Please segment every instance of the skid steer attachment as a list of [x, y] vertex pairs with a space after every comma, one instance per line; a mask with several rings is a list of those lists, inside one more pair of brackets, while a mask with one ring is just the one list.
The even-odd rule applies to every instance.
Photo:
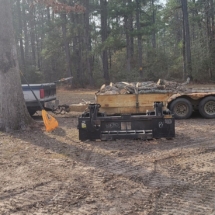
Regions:
[[160, 102], [154, 102], [154, 112], [148, 112], [147, 114], [125, 115], [116, 115], [108, 116], [103, 113], [99, 112], [100, 104], [91, 104], [88, 106], [88, 110], [83, 113], [78, 119], [79, 139], [83, 141], [86, 140], [103, 140], [126, 139], [144, 139], [142, 140], [157, 138], [171, 138], [175, 137], [175, 122], [174, 118], [170, 112], [163, 112], [162, 108], [163, 104]]

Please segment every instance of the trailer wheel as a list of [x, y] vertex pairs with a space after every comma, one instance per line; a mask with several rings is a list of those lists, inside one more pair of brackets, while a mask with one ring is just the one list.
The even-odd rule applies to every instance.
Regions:
[[190, 117], [192, 113], [193, 107], [192, 109], [192, 105], [190, 101], [184, 98], [179, 98], [175, 100], [170, 104], [170, 109], [176, 119], [186, 119]]
[[207, 97], [201, 100], [201, 102], [199, 104], [199, 111], [200, 113], [203, 117], [211, 119], [211, 118], [215, 118], [215, 97], [211, 96], [210, 96], [208, 97]]

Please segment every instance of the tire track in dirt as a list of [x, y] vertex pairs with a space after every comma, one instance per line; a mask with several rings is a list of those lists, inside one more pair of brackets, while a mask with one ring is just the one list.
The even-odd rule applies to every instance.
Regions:
[[[0, 191], [0, 214], [61, 214], [73, 214], [77, 215], [88, 214], [111, 214], [115, 215], [122, 214], [128, 214], [132, 215], [139, 214], [161, 215], [166, 214], [193, 214], [197, 215], [212, 214], [215, 207], [214, 201], [215, 197], [215, 179], [214, 166], [215, 160], [214, 147], [214, 136], [188, 139], [189, 133], [183, 138], [181, 133], [173, 141], [159, 140], [154, 140], [150, 142], [130, 141], [125, 140], [114, 142], [97, 142], [83, 143], [77, 140], [74, 136], [75, 124], [65, 137], [65, 131], [57, 137], [55, 134], [51, 134], [49, 139], [44, 142], [33, 142], [34, 148], [41, 148], [40, 154], [46, 158], [37, 160], [36, 168], [43, 168], [43, 175], [47, 169], [47, 164], [50, 166], [51, 172], [45, 176], [52, 180], [44, 184], [36, 183], [33, 185], [21, 187], [4, 191]], [[59, 162], [56, 158], [56, 163], [48, 157], [54, 154], [67, 156], [63, 159]], [[35, 162], [36, 157], [26, 163], [31, 167]], [[71, 171], [71, 174], [63, 174], [67, 171]], [[31, 135], [28, 138], [32, 140]], [[69, 167], [74, 164], [73, 168]]]
[[[36, 214], [37, 211], [39, 215], [40, 214], [60, 214], [65, 212], [71, 212], [72, 210], [71, 208], [79, 204], [87, 198], [90, 194], [83, 186], [79, 186], [81, 181], [77, 183], [74, 188], [74, 184], [68, 183], [64, 183], [57, 181], [53, 181], [49, 183], [41, 183], [41, 185], [32, 187], [26, 188], [19, 193], [15, 188], [11, 194], [11, 195], [4, 196], [1, 200], [0, 205], [0, 214], [10, 215], [14, 213], [23, 214], [27, 214], [24, 212], [28, 211], [28, 214]], [[87, 199], [88, 203], [90, 205], [90, 199]]]
[[0, 212], [3, 214], [11, 214], [16, 212], [17, 211], [28, 210], [34, 207], [36, 207], [43, 203], [47, 201], [51, 195], [49, 195], [55, 192], [56, 183], [52, 182], [48, 181], [50, 182], [41, 182], [32, 186], [23, 188], [22, 187], [11, 190], [7, 190], [6, 195], [1, 193], [0, 192], [1, 197], [0, 202]]
[[[156, 167], [147, 169], [140, 165], [136, 166], [132, 165], [123, 161], [110, 160], [104, 157], [105, 162], [99, 163], [96, 166], [101, 169], [107, 169], [108, 172], [130, 180], [135, 183], [141, 184], [141, 187], [148, 187], [152, 190], [147, 194], [144, 190], [144, 198], [140, 199], [144, 203], [148, 205], [147, 198], [151, 198], [149, 194], [155, 189], [155, 193], [160, 193], [154, 195], [154, 202], [157, 201], [156, 206], [154, 205], [155, 214], [164, 214], [168, 211], [174, 213], [177, 211], [182, 211], [176, 214], [186, 214], [190, 213], [197, 214], [205, 214], [209, 213], [213, 210], [211, 206], [212, 203], [215, 198], [215, 194], [214, 165], [211, 163], [214, 162], [214, 154], [208, 155], [208, 149], [200, 149], [197, 147], [192, 148], [187, 151], [182, 152], [181, 148], [172, 150], [176, 152], [180, 150], [176, 156], [169, 154], [169, 158], [163, 158], [166, 152], [158, 152], [159, 156], [157, 158], [161, 157], [161, 160], [156, 160]], [[197, 163], [202, 162], [213, 172], [211, 173], [207, 171], [201, 173], [193, 171], [191, 168], [193, 161]], [[200, 200], [203, 193], [210, 204], [208, 207], [200, 203]], [[161, 195], [166, 195], [170, 197], [170, 199], [162, 201]], [[96, 155], [92, 155], [90, 160], [100, 160]], [[196, 146], [202, 143], [200, 141], [194, 144]], [[163, 207], [167, 202], [170, 206]], [[207, 187], [213, 188], [208, 192]], [[153, 157], [155, 157], [155, 153], [153, 151]], [[150, 159], [150, 152], [148, 156]], [[207, 152], [207, 155], [203, 154]], [[182, 205], [183, 209], [181, 210]]]
[[[156, 208], [154, 212], [156, 214], [166, 214], [168, 211], [168, 214], [211, 214], [215, 207], [214, 203], [215, 195], [215, 177], [214, 165], [211, 165], [211, 161], [213, 162], [214, 158], [214, 154], [208, 155], [208, 150], [206, 149], [205, 151], [207, 155], [200, 151], [199, 154], [187, 156], [186, 154], [180, 158], [176, 158], [173, 165], [171, 163], [165, 162], [165, 167], [168, 171], [171, 176], [171, 178], [177, 180], [170, 186], [163, 187], [164, 183], [161, 183], [162, 179], [158, 177], [154, 177], [150, 183], [152, 186], [156, 185], [160, 188], [159, 195], [154, 195], [154, 201], [156, 201]], [[205, 163], [205, 171], [197, 172], [197, 169], [193, 168], [192, 167], [193, 162], [199, 162]], [[157, 168], [162, 171], [164, 163]], [[178, 168], [175, 168], [175, 164], [179, 164]]]

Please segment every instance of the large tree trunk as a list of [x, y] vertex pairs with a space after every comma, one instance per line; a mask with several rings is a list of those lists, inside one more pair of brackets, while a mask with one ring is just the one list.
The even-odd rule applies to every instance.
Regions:
[[24, 74], [25, 72], [25, 61], [24, 48], [22, 32], [22, 17], [20, 4], [20, 0], [17, 0], [17, 7], [19, 24], [18, 25], [19, 29], [19, 33], [18, 37], [19, 37], [20, 52], [21, 62], [21, 66], [20, 66], [22, 71], [23, 71]]
[[[189, 22], [188, 18], [187, 1], [188, 0], [181, 0], [182, 9], [183, 17], [183, 28], [184, 34], [185, 50], [186, 59], [187, 69], [187, 73], [190, 77], [192, 74], [192, 67], [191, 56], [190, 39]], [[186, 79], [186, 77], [183, 78]]]
[[[134, 29], [133, 28], [133, 15], [132, 11], [130, 11], [128, 17], [128, 24], [130, 33], [129, 37], [130, 35], [130, 49], [131, 57], [131, 61], [133, 61], [134, 55], [134, 38], [132, 34]], [[129, 0], [128, 3], [129, 8], [132, 8], [132, 2], [133, 1]]]
[[140, 4], [140, 0], [136, 0], [136, 26], [138, 33], [138, 60], [139, 72], [141, 80], [143, 77], [143, 73], [144, 73], [143, 69], [142, 60], [142, 36], [140, 32], [141, 29], [140, 24], [140, 13], [141, 9]]
[[[45, 76], [45, 80], [49, 82], [53, 80], [54, 73], [56, 72], [55, 66], [56, 64], [54, 55], [51, 55], [49, 61], [51, 70], [47, 72], [46, 70]], [[51, 30], [51, 21], [50, 8], [48, 5], [46, 8], [47, 17], [48, 33], [46, 34], [49, 34]]]
[[209, 25], [211, 26], [208, 26], [210, 30], [209, 40], [209, 44], [210, 60], [210, 65], [209, 74], [209, 78], [213, 78], [214, 74], [215, 66], [215, 59], [214, 61], [215, 57], [215, 32], [214, 15], [214, 2], [215, 1], [211, 0], [208, 2], [210, 3], [209, 6], [210, 9], [208, 9], [209, 11], [210, 16], [209, 18], [210, 22]]
[[21, 82], [19, 72], [19, 68], [17, 59], [17, 55], [15, 42], [13, 30], [11, 8], [10, 1], [6, 0], [1, 0], [0, 15], [0, 30], [1, 28], [0, 35], [0, 130], [4, 131], [8, 131], [18, 129], [23, 129], [28, 126], [28, 124], [33, 121], [27, 111], [22, 90], [21, 86]]
[[[186, 56], [186, 52], [185, 45], [186, 47], [185, 40], [185, 32], [183, 29], [183, 44], [182, 48], [183, 62], [183, 78], [185, 81], [187, 74], [187, 63]], [[184, 20], [183, 21], [184, 23]]]
[[152, 7], [152, 21], [153, 25], [152, 38], [152, 46], [155, 50], [156, 48], [156, 35], [155, 26], [156, 12], [154, 4], [154, 0], [151, 1]]
[[[100, 0], [101, 14], [101, 32], [102, 42], [103, 44], [106, 40], [108, 36], [107, 33], [107, 26], [108, 28], [107, 21], [107, 0]], [[109, 83], [110, 81], [109, 73], [108, 68], [108, 57], [107, 48], [104, 48], [102, 55], [103, 69], [104, 78], [106, 83]]]
[[[79, 82], [82, 88], [83, 86], [84, 88], [84, 78], [83, 61], [83, 50], [82, 45], [83, 47], [83, 41], [82, 39], [83, 33], [79, 27], [77, 31], [78, 48], [78, 57], [77, 61], [79, 74]], [[77, 16], [78, 21], [78, 25], [82, 25], [83, 24], [82, 20], [82, 16], [83, 15], [79, 14]]]
[[[78, 62], [77, 64], [78, 59], [79, 55], [78, 48], [77, 31], [77, 30], [72, 34], [74, 34], [72, 39], [73, 47], [72, 45], [73, 51], [72, 50], [73, 55], [73, 61], [76, 62], [74, 65], [74, 70], [75, 74], [72, 74], [76, 77], [73, 77], [79, 81], [80, 79], [80, 75], [78, 71]], [[70, 19], [73, 21], [74, 29], [77, 29], [78, 22], [78, 18], [76, 17], [79, 15], [72, 13], [70, 13]]]
[[86, 39], [85, 37], [86, 43], [85, 41], [86, 45], [86, 59], [87, 71], [89, 79], [89, 83], [91, 87], [92, 85], [93, 87], [94, 83], [92, 68], [92, 57], [90, 55], [91, 49], [91, 45], [90, 28], [90, 13], [89, 0], [85, 0], [85, 7], [86, 9], [84, 18], [85, 20], [85, 35]]
[[131, 71], [131, 42], [129, 34], [130, 33], [129, 30], [129, 22], [128, 17], [129, 16], [125, 15], [124, 20], [125, 29], [126, 41], [126, 66], [127, 76], [128, 78]]
[[126, 13], [124, 15], [124, 24], [126, 40], [126, 69], [127, 73], [126, 75], [128, 80], [131, 70], [131, 65], [133, 54], [133, 37], [131, 33], [133, 30], [133, 20], [132, 11], [130, 11], [131, 3], [132, 3], [131, 0], [124, 0], [124, 6], [126, 9]]
[[83, 42], [82, 38], [83, 34], [82, 29], [79, 27], [83, 24], [82, 15], [80, 14], [75, 14], [71, 13], [71, 20], [73, 20], [74, 26], [75, 31], [73, 37], [73, 61], [75, 62], [74, 66], [76, 73], [77, 80], [79, 85], [83, 87], [84, 87], [84, 79], [83, 62], [83, 50], [82, 45], [83, 47]]
[[80, 63], [80, 54], [79, 45], [78, 34], [79, 18], [79, 14], [75, 14], [71, 12], [70, 15], [70, 19], [73, 23], [73, 24], [75, 31], [72, 31], [71, 34], [73, 35], [72, 40], [72, 44], [73, 52], [72, 50], [73, 56], [73, 58], [72, 58], [75, 63], [73, 66], [74, 68], [74, 78], [76, 83], [76, 80], [79, 85], [81, 84], [81, 78]]
[[65, 13], [61, 13], [62, 25], [62, 29], [64, 44], [65, 51], [66, 55], [67, 65], [67, 73], [69, 77], [72, 76], [72, 70], [71, 61], [71, 57], [69, 43], [67, 37], [67, 30], [66, 28], [67, 18]]
[[37, 63], [36, 62], [36, 46], [35, 41], [36, 43], [35, 38], [35, 9], [33, 6], [30, 12], [30, 23], [29, 21], [30, 27], [30, 37], [31, 43], [32, 59], [32, 63], [36, 68]]
[[24, 38], [24, 46], [25, 52], [24, 50], [25, 56], [25, 62], [26, 64], [29, 63], [29, 38], [27, 26], [26, 8], [26, 4], [23, 3], [22, 8], [22, 16], [23, 22]]

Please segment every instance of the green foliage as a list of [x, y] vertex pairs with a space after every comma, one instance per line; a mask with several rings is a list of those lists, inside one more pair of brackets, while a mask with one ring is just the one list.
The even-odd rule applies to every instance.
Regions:
[[[183, 75], [183, 19], [181, 9], [180, 1], [172, 0], [168, 0], [165, 6], [158, 0], [152, 4], [152, 0], [140, 0], [140, 29], [137, 29], [137, 22], [136, 18], [137, 9], [136, 1], [130, 0], [114, 0], [108, 1], [107, 7], [108, 11], [108, 20], [107, 39], [103, 44], [101, 38], [100, 7], [99, 0], [89, 0], [89, 4], [88, 13], [81, 14], [69, 13], [66, 16], [66, 39], [69, 45], [71, 65], [74, 86], [80, 87], [90, 85], [90, 74], [92, 74], [94, 84], [98, 86], [104, 83], [102, 60], [102, 51], [107, 50], [108, 54], [109, 70], [111, 81], [136, 81], [140, 80], [138, 57], [138, 46], [142, 46], [143, 78], [146, 80], [156, 80], [159, 78], [181, 79]], [[65, 38], [63, 38], [62, 29], [63, 21], [59, 13], [54, 15], [50, 7], [49, 11], [44, 5], [35, 5], [33, 9], [24, 1], [20, 1], [21, 5], [21, 21], [22, 27], [21, 32], [19, 27], [20, 23], [17, 6], [17, 1], [13, 0], [13, 10], [15, 33], [18, 47], [19, 63], [22, 68], [25, 68], [25, 72], [27, 77], [31, 83], [35, 83], [53, 81], [68, 76], [67, 67], [67, 55], [65, 51]], [[191, 47], [193, 74], [194, 79], [199, 80], [203, 79], [209, 80], [215, 76], [215, 71], [214, 64], [215, 54], [210, 43], [215, 43], [214, 38], [215, 33], [211, 30], [213, 25], [211, 12], [215, 9], [209, 2], [197, 0], [195, 1], [188, 0], [189, 21], [191, 40]], [[21, 53], [20, 40], [22, 38], [25, 61], [25, 65], [23, 65]], [[128, 37], [130, 41], [130, 59], [128, 59]], [[126, 20], [132, 20], [129, 27], [124, 24]], [[152, 43], [153, 35], [156, 43], [156, 48]], [[67, 1], [67, 3], [73, 5], [75, 1]], [[138, 44], [138, 38], [141, 38], [141, 44]], [[35, 52], [36, 59], [34, 60], [33, 52]], [[86, 25], [89, 20], [89, 26]]]

